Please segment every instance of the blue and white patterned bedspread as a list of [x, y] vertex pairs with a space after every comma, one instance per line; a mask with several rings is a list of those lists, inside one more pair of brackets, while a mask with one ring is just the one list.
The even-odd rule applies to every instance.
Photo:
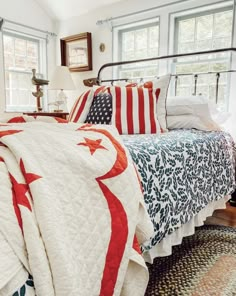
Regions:
[[159, 135], [136, 135], [122, 136], [125, 144], [128, 149], [139, 172], [144, 192], [144, 196], [146, 207], [154, 226], [155, 234], [151, 239], [149, 245], [145, 247], [144, 251], [149, 249], [163, 239], [166, 235], [171, 233], [189, 220], [212, 201], [217, 200], [229, 194], [234, 190], [235, 186], [234, 142], [229, 134], [225, 132], [206, 132], [191, 130], [178, 130]]

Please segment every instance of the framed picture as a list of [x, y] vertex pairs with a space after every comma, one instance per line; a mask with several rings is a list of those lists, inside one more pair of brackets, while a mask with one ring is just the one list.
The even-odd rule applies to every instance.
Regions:
[[92, 46], [91, 33], [85, 32], [87, 33], [83, 33], [71, 36], [61, 39], [60, 38], [61, 52], [61, 65], [64, 66], [68, 66], [69, 70], [72, 71], [76, 72], [87, 71], [92, 70]]

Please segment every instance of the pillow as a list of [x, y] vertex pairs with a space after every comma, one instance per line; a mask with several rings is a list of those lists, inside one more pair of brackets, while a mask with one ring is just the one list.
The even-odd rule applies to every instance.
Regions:
[[112, 111], [112, 97], [110, 93], [104, 93], [100, 92], [99, 94], [94, 97], [93, 101], [86, 119], [84, 123], [99, 124], [109, 124], [111, 123]]
[[192, 114], [185, 114], [183, 115], [179, 115], [167, 116], [167, 125], [168, 129], [195, 129], [205, 131], [218, 131], [222, 129], [211, 119], [212, 118], [205, 119]]
[[[209, 100], [205, 97], [200, 95], [201, 96], [193, 96], [181, 97], [183, 96], [169, 97], [167, 99], [167, 115], [177, 115], [190, 114], [194, 114], [198, 116], [201, 114], [206, 114], [205, 110], [209, 110], [208, 101]], [[208, 117], [208, 112], [207, 115]]]
[[156, 113], [157, 111], [157, 117], [161, 127], [163, 131], [167, 131], [166, 114], [166, 104], [167, 94], [171, 76], [172, 75], [168, 74], [163, 76], [162, 76], [154, 80], [145, 82], [143, 85], [143, 87], [147, 88], [160, 89], [160, 93], [158, 97], [157, 98], [157, 108]]
[[[167, 115], [171, 117], [170, 119], [168, 116], [168, 126], [170, 129], [177, 128], [196, 128], [196, 129], [209, 131], [214, 130], [220, 130], [219, 126], [212, 118], [209, 106], [209, 100], [205, 97], [200, 95], [200, 96], [176, 97], [171, 97], [167, 99]], [[181, 116], [181, 118], [177, 118], [177, 116]], [[187, 120], [184, 124], [183, 120]], [[192, 124], [191, 122], [192, 119]]]
[[72, 108], [68, 117], [68, 121], [73, 122], [79, 122], [83, 123], [86, 119], [88, 112], [93, 100], [94, 92], [93, 90], [94, 89], [83, 92], [80, 96], [75, 102]]
[[156, 133], [161, 132], [160, 125], [156, 117], [156, 102], [157, 100], [155, 94], [152, 89], [145, 88], [139, 87], [120, 87], [116, 86], [110, 88], [110, 92], [112, 96], [112, 107], [113, 105], [112, 121], [111, 119], [112, 124], [116, 126], [120, 134], [135, 134]]

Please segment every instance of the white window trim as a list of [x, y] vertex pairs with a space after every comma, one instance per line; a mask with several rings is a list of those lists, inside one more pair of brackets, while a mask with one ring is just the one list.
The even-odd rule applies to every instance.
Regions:
[[[158, 25], [159, 27], [158, 46], [159, 44], [158, 53], [160, 49], [160, 16], [156, 16], [154, 17], [137, 21], [120, 25], [114, 26], [112, 30], [112, 38], [113, 36], [112, 45], [112, 53], [113, 59], [112, 57], [113, 62], [117, 61], [121, 61], [121, 53], [118, 49], [119, 47], [118, 45], [120, 41], [121, 31], [125, 32], [125, 30], [129, 31], [129, 29], [131, 29], [144, 28], [148, 25]], [[113, 72], [113, 78], [117, 78], [119, 69], [114, 67]], [[129, 68], [130, 70], [138, 68], [136, 67], [132, 67], [134, 68]]]
[[[15, 36], [21, 36], [29, 40], [38, 40], [39, 42], [40, 51], [42, 54], [39, 60], [40, 68], [44, 76], [43, 78], [47, 79], [48, 73], [48, 50], [47, 46], [48, 42], [48, 35], [54, 36], [53, 33], [46, 32], [16, 23], [10, 21], [4, 20], [3, 26], [0, 31], [0, 74], [3, 78], [0, 86], [4, 89], [4, 104], [0, 106], [0, 112], [13, 113], [19, 113], [26, 111], [30, 111], [23, 107], [18, 107], [15, 109], [7, 110], [6, 101], [5, 72], [4, 55], [3, 35], [4, 33]], [[48, 101], [47, 91], [44, 91], [44, 94], [42, 102], [43, 108], [47, 111], [47, 99]], [[24, 71], [19, 71], [22, 72]], [[35, 105], [36, 107], [36, 102]]]

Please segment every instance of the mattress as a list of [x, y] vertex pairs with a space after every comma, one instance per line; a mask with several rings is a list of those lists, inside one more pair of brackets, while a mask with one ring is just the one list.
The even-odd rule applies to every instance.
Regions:
[[211, 203], [219, 200], [232, 193], [235, 188], [235, 164], [234, 155], [235, 148], [233, 140], [229, 134], [225, 132], [207, 132], [192, 130], [178, 130], [158, 135], [130, 135], [122, 136], [125, 145], [128, 149], [140, 175], [143, 189], [146, 208], [154, 226], [154, 234], [147, 243], [142, 245], [142, 249], [144, 253], [160, 243], [166, 237], [174, 232], [182, 226], [187, 223]]

